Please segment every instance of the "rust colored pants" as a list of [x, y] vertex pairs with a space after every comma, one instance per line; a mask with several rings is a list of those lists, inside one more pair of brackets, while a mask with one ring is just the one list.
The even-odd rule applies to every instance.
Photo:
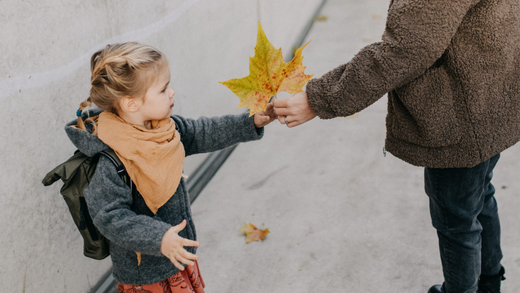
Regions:
[[166, 279], [154, 284], [144, 285], [130, 285], [119, 283], [118, 290], [119, 293], [204, 293], [204, 289], [205, 285], [201, 276], [197, 261], [195, 261], [195, 266], [187, 266], [184, 271], [181, 271], [174, 275]]

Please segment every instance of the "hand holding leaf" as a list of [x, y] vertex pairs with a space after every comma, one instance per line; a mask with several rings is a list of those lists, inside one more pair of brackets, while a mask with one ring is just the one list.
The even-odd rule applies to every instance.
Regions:
[[270, 105], [269, 103], [264, 111], [257, 112], [254, 116], [254, 120], [255, 126], [257, 128], [261, 128], [267, 125], [276, 119], [277, 119], [277, 116], [274, 110], [274, 106], [273, 103], [270, 103]]
[[305, 68], [302, 64], [303, 56], [301, 55], [302, 51], [308, 43], [299, 48], [295, 51], [293, 60], [288, 63], [284, 61], [281, 49], [276, 49], [268, 40], [259, 22], [257, 38], [257, 43], [255, 47], [255, 56], [250, 58], [250, 75], [240, 79], [232, 79], [221, 83], [225, 85], [239, 97], [240, 103], [237, 107], [250, 108], [250, 116], [265, 109], [271, 98], [279, 92], [284, 91], [293, 94], [302, 91], [302, 88], [313, 75], [304, 75]]

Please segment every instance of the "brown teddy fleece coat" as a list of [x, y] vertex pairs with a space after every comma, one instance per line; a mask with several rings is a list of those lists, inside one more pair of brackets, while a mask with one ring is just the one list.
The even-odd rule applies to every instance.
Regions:
[[336, 68], [319, 78], [310, 81], [306, 89], [310, 106], [320, 118], [325, 119], [354, 114], [367, 107], [388, 92], [388, 104], [386, 149], [399, 158], [414, 165], [436, 168], [448, 168], [471, 167], [486, 160], [516, 143], [520, 138], [520, 0], [392, 0], [388, 12], [386, 27], [382, 41], [365, 47], [349, 62]]

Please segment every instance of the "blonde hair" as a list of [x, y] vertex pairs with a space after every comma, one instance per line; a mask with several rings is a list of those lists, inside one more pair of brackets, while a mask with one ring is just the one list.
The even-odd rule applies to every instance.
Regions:
[[[80, 104], [79, 111], [82, 111], [93, 103], [103, 110], [117, 114], [119, 108], [118, 101], [123, 97], [128, 96], [136, 98], [144, 98], [145, 94], [149, 87], [158, 75], [159, 68], [166, 59], [162, 53], [153, 47], [133, 42], [109, 45], [93, 54], [91, 58], [91, 85], [90, 96]], [[78, 114], [78, 127], [86, 131], [83, 119]], [[96, 124], [89, 118], [84, 121], [93, 123], [94, 133]]]

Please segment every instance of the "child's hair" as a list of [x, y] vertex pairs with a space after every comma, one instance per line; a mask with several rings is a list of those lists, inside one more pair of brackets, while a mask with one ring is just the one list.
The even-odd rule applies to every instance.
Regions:
[[[78, 114], [93, 103], [103, 110], [117, 114], [119, 107], [118, 101], [123, 97], [128, 96], [136, 98], [143, 98], [150, 86], [157, 76], [160, 66], [166, 59], [162, 53], [153, 47], [133, 42], [115, 44], [109, 45], [93, 54], [91, 61], [91, 85], [90, 96], [80, 104]], [[78, 115], [78, 127], [86, 131], [83, 120], [79, 114]], [[94, 124], [93, 125], [95, 129], [95, 123], [90, 119], [85, 119]]]

